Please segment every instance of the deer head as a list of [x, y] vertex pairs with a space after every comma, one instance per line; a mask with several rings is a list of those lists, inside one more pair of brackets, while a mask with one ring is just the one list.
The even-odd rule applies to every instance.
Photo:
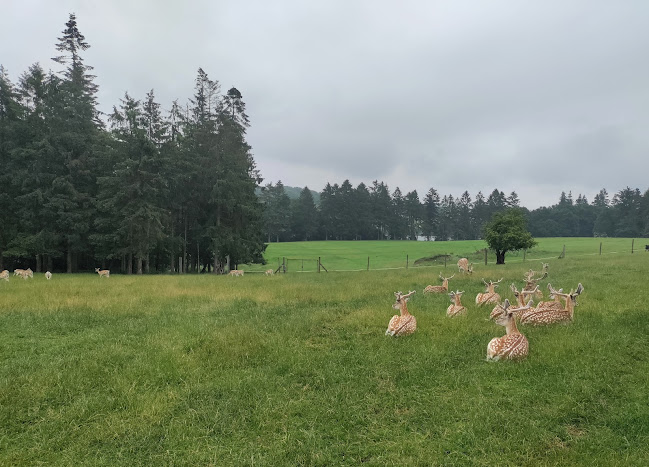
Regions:
[[400, 290], [399, 292], [395, 292], [396, 301], [393, 305], [393, 309], [402, 309], [402, 307], [406, 305], [407, 301], [409, 301], [410, 297], [417, 291], [411, 291], [407, 294], [404, 295]]
[[455, 276], [455, 274], [454, 274], [451, 276], [447, 278], [443, 277], [440, 271], [439, 278], [444, 282], [446, 282]]
[[448, 294], [450, 298], [451, 302], [455, 303], [457, 305], [461, 305], [460, 301], [461, 297], [461, 295], [465, 292], [463, 291], [459, 291], [459, 290], [454, 292], [452, 291]]
[[515, 315], [520, 312], [528, 309], [532, 307], [533, 301], [531, 300], [524, 306], [513, 307], [507, 298], [505, 301], [501, 306], [494, 308], [491, 318], [498, 324], [502, 326], [508, 327], [514, 325], [515, 327]]

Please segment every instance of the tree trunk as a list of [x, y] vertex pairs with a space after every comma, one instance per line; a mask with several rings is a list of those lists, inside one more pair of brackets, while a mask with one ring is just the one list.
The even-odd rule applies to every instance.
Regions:
[[150, 274], [150, 255], [148, 252], [145, 259], [145, 272], [146, 274]]
[[72, 273], [72, 254], [70, 245], [69, 244], [67, 248], [66, 261], [66, 269], [67, 273]]
[[4, 264], [3, 259], [4, 261], [3, 255], [3, 251], [4, 250], [0, 249], [0, 270], [4, 270]]
[[34, 271], [38, 273], [42, 272], [42, 263], [41, 256], [42, 255], [38, 254], [36, 256], [36, 271]]
[[505, 256], [506, 250], [496, 250], [496, 256], [497, 260], [496, 263], [497, 265], [501, 264], [505, 264]]
[[52, 272], [53, 268], [53, 260], [51, 255], [47, 255], [47, 270], [51, 272]]
[[143, 271], [143, 260], [142, 256], [138, 254], [136, 258], [137, 260], [137, 273], [138, 275], [142, 275]]
[[133, 271], [133, 254], [131, 253], [130, 252], [127, 256], [127, 266], [126, 271], [127, 275], [131, 275]]

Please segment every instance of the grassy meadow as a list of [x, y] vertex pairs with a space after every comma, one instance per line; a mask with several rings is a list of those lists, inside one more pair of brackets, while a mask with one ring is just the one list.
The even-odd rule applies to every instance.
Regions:
[[[449, 288], [463, 290], [468, 316], [447, 319], [448, 295], [422, 295], [424, 286], [437, 283], [444, 264], [405, 269], [311, 274], [223, 276], [110, 276], [57, 274], [48, 282], [40, 273], [31, 280], [0, 281], [0, 465], [357, 465], [649, 465], [649, 316], [646, 301], [649, 252], [630, 253], [631, 239], [604, 239], [603, 254], [599, 256], [599, 239], [541, 239], [536, 251], [506, 257], [506, 266], [476, 262], [474, 276], [452, 278]], [[504, 279], [498, 292], [512, 300], [509, 283], [522, 284], [523, 272], [532, 267], [538, 270], [543, 257], [550, 257], [549, 280], [555, 288], [585, 287], [571, 325], [519, 328], [530, 341], [530, 356], [523, 362], [485, 362], [487, 343], [505, 330], [486, 319], [492, 308], [477, 308], [473, 298], [484, 289], [480, 278]], [[424, 256], [471, 253], [485, 247], [479, 242], [380, 242], [317, 242], [269, 245], [268, 256], [321, 257], [334, 268], [350, 268], [350, 256], [371, 256], [384, 267], [399, 267], [406, 251], [411, 261]], [[408, 307], [419, 323], [417, 333], [402, 339], [383, 335], [393, 313], [394, 291], [417, 290]], [[566, 259], [556, 259], [565, 242]], [[456, 271], [455, 262], [446, 269], [449, 275]]]

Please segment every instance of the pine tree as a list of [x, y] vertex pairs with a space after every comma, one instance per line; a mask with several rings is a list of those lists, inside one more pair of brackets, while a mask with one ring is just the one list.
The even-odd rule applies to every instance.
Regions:
[[436, 236], [439, 214], [439, 196], [437, 192], [434, 188], [430, 188], [426, 195], [424, 202], [424, 213], [422, 225], [422, 234], [430, 241], [432, 237]]
[[300, 193], [298, 200], [293, 204], [292, 215], [292, 230], [297, 241], [308, 241], [316, 234], [317, 228], [318, 213], [315, 205], [311, 191], [306, 186]]

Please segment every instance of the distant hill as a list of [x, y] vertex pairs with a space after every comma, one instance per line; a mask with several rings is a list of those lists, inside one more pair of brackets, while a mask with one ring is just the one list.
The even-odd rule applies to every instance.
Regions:
[[[298, 187], [284, 186], [285, 192], [291, 200], [298, 199], [300, 194], [304, 187]], [[315, 205], [319, 207], [320, 201], [320, 194], [314, 190], [310, 190], [312, 194]], [[261, 193], [261, 188], [257, 188], [256, 191], [258, 197]]]

